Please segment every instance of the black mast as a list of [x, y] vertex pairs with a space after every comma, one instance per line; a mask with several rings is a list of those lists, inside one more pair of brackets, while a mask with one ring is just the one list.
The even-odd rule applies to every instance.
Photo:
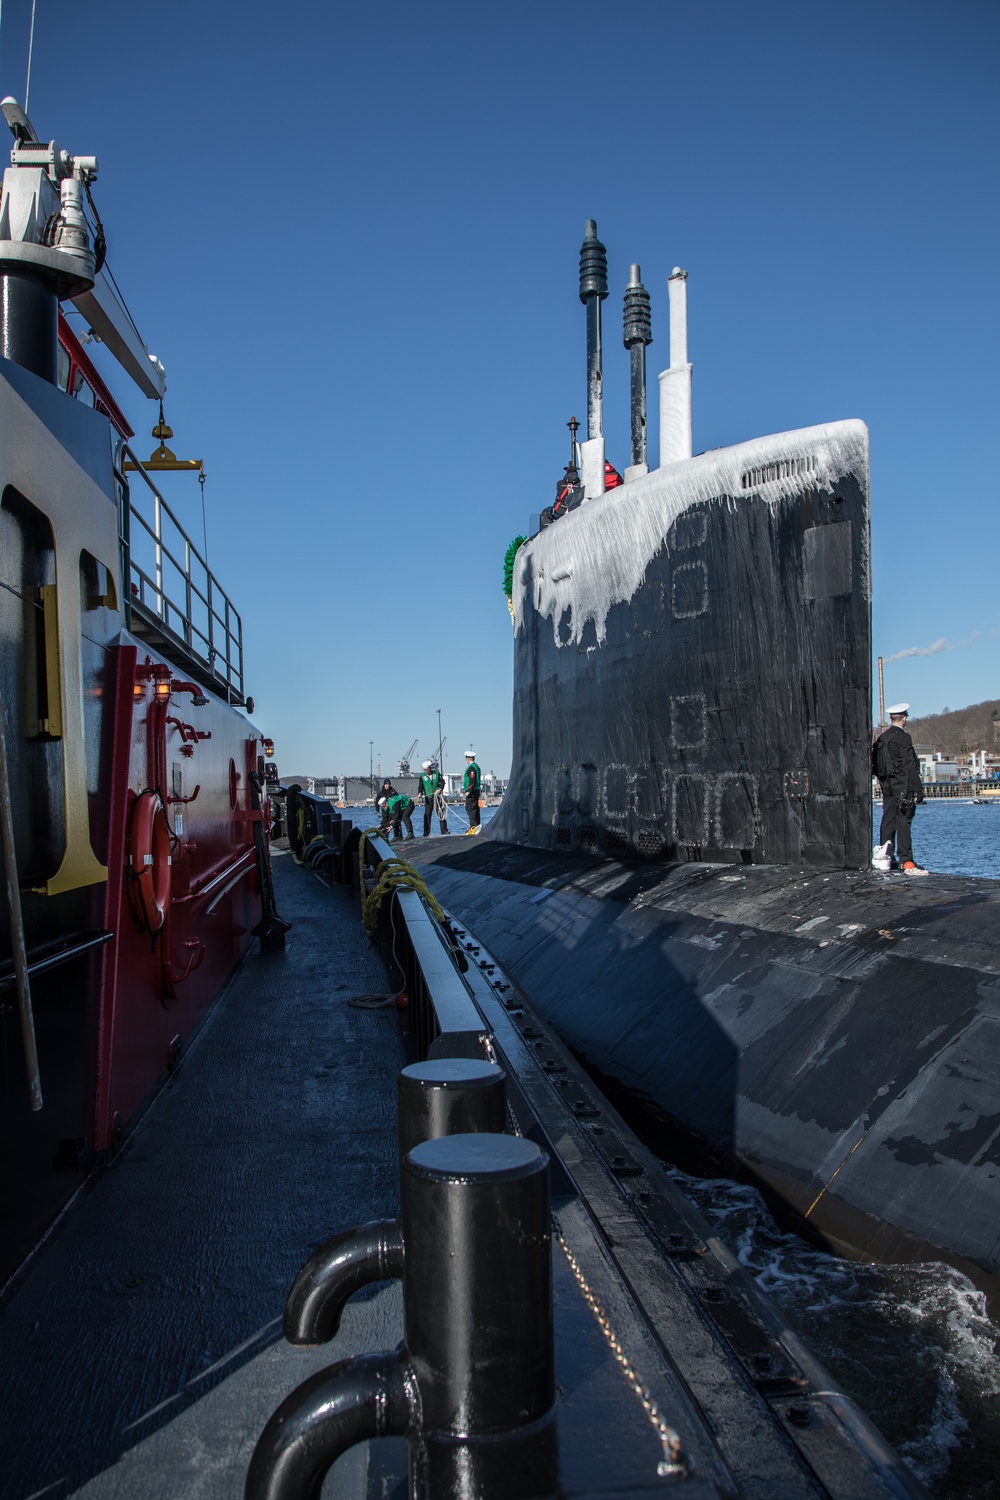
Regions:
[[597, 239], [596, 221], [588, 219], [580, 255], [580, 300], [585, 304], [587, 312], [587, 438], [592, 439], [602, 436], [602, 368], [601, 303], [608, 295], [606, 247]]
[[632, 264], [624, 299], [624, 322], [623, 343], [630, 352], [631, 373], [631, 461], [633, 466], [645, 466], [647, 462], [646, 421], [646, 346], [652, 342], [649, 293], [642, 284], [639, 264]]

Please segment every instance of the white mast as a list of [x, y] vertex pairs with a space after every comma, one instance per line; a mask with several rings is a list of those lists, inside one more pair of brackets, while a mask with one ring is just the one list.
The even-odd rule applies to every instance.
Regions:
[[692, 366], [687, 359], [687, 309], [686, 294], [687, 272], [676, 266], [668, 281], [670, 332], [670, 367], [660, 374], [660, 467], [692, 457]]

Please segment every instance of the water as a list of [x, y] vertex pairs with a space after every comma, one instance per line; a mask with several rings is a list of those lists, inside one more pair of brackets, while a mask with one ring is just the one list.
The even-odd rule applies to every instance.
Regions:
[[[984, 805], [948, 800], [927, 800], [918, 807], [911, 827], [915, 861], [937, 873], [988, 877], [1000, 880], [1000, 799]], [[872, 844], [877, 840], [881, 813], [881, 803], [874, 803]]]
[[[937, 1500], [996, 1500], [1000, 1495], [1000, 1331], [988, 1316], [984, 1296], [960, 1273], [941, 1263], [885, 1265], [845, 1260], [820, 1250], [776, 1225], [759, 1194], [750, 1186], [723, 1179], [698, 1179], [669, 1167], [672, 1176], [842, 1386], [870, 1416]], [[919, 808], [912, 830], [917, 861], [934, 872], [1000, 878], [1000, 806], [929, 800]], [[372, 807], [347, 810], [357, 827], [372, 827], [378, 820]], [[449, 824], [458, 835], [468, 827], [463, 807], [449, 809]], [[877, 804], [873, 812], [873, 844], [882, 810]], [[422, 828], [422, 808], [414, 813], [416, 832]], [[497, 809], [484, 808], [481, 816], [486, 823]]]
[[[979, 876], [1000, 879], [1000, 798], [995, 803], [983, 805], [947, 800], [927, 800], [918, 809], [913, 821], [913, 840], [916, 860], [930, 870], [945, 874]], [[344, 812], [361, 830], [377, 826], [379, 818], [371, 806], [345, 808]], [[449, 827], [457, 834], [465, 834], [468, 824], [463, 804], [452, 804], [449, 808]], [[417, 807], [412, 815], [414, 830], [419, 838], [423, 825], [423, 808]], [[877, 837], [882, 804], [873, 805], [873, 845]], [[499, 811], [495, 807], [484, 807], [481, 812], [483, 826]], [[436, 818], [432, 825], [432, 833], [439, 832]]]
[[1000, 1492], [1000, 1332], [987, 1316], [984, 1296], [959, 1272], [939, 1263], [888, 1265], [851, 1262], [821, 1251], [779, 1229], [753, 1187], [721, 1179], [699, 1180], [671, 1168], [671, 1176], [703, 1213], [761, 1287], [778, 1304], [794, 1328], [895, 1447], [933, 1495], [945, 1500], [995, 1500]]
[[[365, 830], [379, 826], [380, 818], [375, 808], [369, 805], [344, 807], [343, 813], [358, 829]], [[448, 810], [448, 824], [451, 834], [465, 835], [469, 825], [463, 804], [451, 803]], [[415, 836], [422, 837], [423, 823], [423, 806], [416, 806], [411, 815]], [[482, 825], [486, 825], [498, 810], [498, 807], [488, 806], [482, 808], [480, 813]], [[432, 821], [431, 835], [438, 835], [440, 829], [436, 816]]]

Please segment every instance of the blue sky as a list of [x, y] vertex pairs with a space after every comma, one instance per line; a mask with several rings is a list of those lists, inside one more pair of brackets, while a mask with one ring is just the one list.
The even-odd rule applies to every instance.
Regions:
[[[109, 234], [109, 260], [147, 343], [166, 363], [176, 451], [206, 459], [210, 560], [244, 616], [249, 689], [286, 770], [367, 772], [369, 749], [389, 767], [415, 737], [422, 756], [434, 749], [440, 707], [451, 770], [472, 742], [484, 767], [505, 774], [510, 758], [511, 629], [501, 588], [504, 549], [550, 496], [565, 459], [567, 418], [584, 415], [584, 316], [575, 289], [584, 220], [595, 217], [610, 258], [604, 422], [612, 462], [628, 463], [628, 358], [620, 343], [620, 297], [634, 259], [654, 300], [650, 377], [667, 363], [666, 276], [676, 263], [688, 268], [695, 451], [820, 421], [862, 416], [872, 429], [874, 651], [901, 658], [886, 665], [886, 692], [925, 713], [999, 695], [997, 418], [1000, 8], [993, 2], [638, 0], [626, 7], [556, 0], [330, 3], [144, 6], [112, 0], [84, 11], [67, 0], [38, 0], [29, 112], [40, 132], [102, 161], [96, 197]], [[4, 0], [0, 30], [2, 89], [23, 99], [30, 0]], [[109, 378], [142, 435], [156, 416], [111, 365]], [[200, 532], [196, 484], [177, 475], [168, 496]]]

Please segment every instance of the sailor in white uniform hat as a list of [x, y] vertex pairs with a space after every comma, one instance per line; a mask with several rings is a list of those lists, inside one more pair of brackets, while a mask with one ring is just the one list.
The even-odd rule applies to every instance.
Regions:
[[873, 746], [873, 770], [881, 785], [883, 808], [878, 844], [873, 852], [873, 864], [880, 869], [900, 868], [905, 875], [920, 876], [929, 873], [914, 862], [910, 828], [916, 805], [925, 799], [919, 772], [919, 764], [911, 738], [905, 729], [910, 705], [906, 702], [889, 706], [890, 727], [881, 734]]

